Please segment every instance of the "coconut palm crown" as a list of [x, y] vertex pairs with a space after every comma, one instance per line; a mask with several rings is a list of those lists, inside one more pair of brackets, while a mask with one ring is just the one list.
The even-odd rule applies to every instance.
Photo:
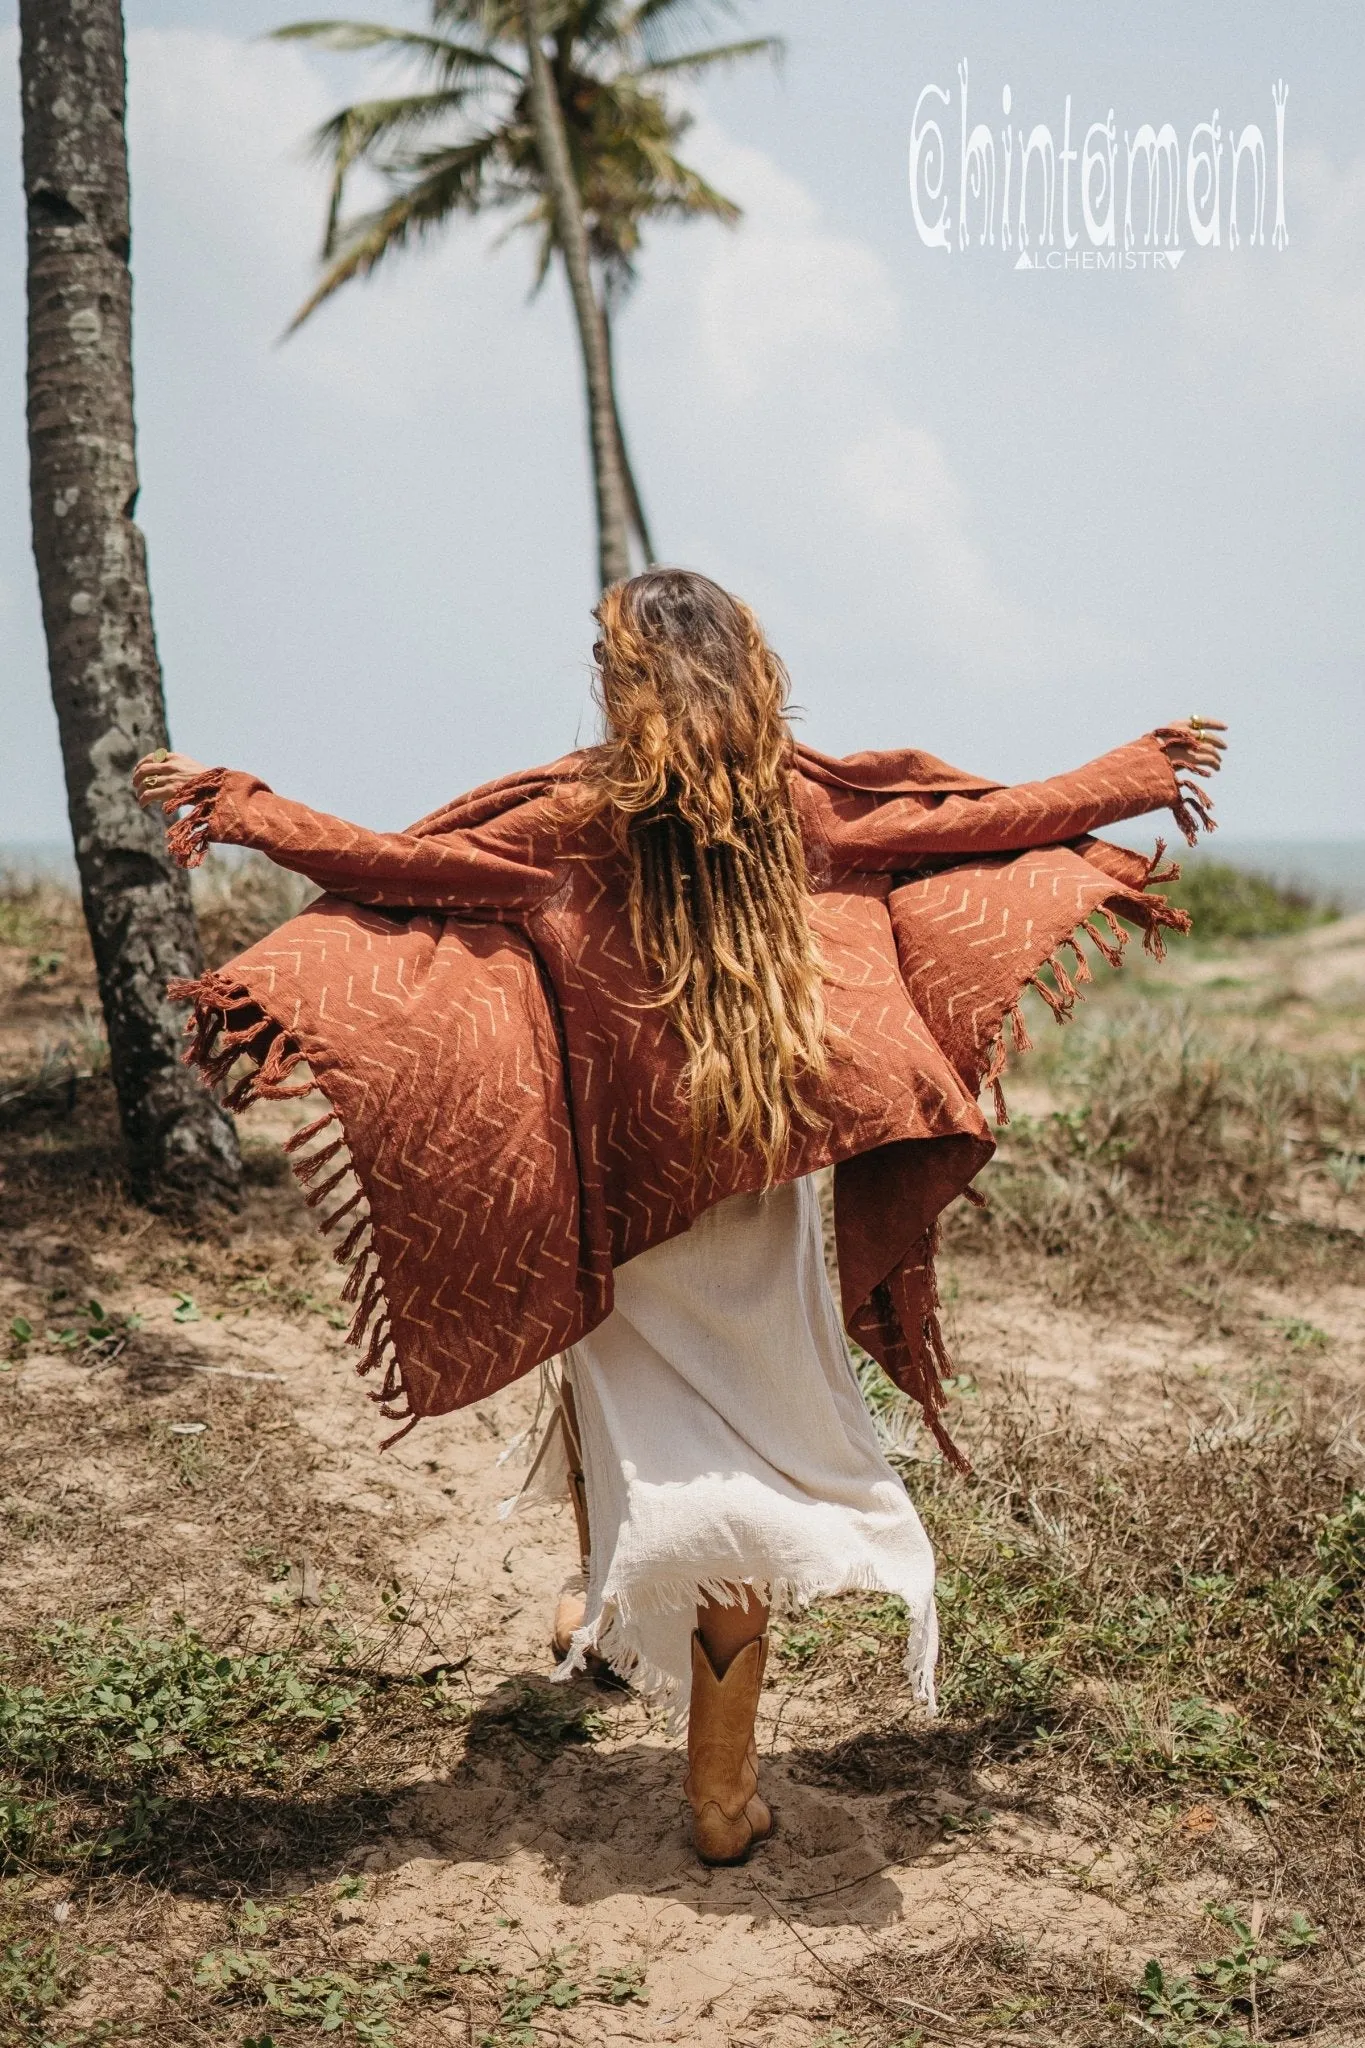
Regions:
[[[517, 0], [429, 0], [430, 27], [424, 31], [349, 20], [304, 20], [274, 32], [281, 39], [310, 41], [333, 50], [374, 53], [408, 64], [416, 74], [413, 89], [344, 106], [317, 130], [312, 144], [332, 170], [320, 280], [291, 323], [291, 332], [350, 280], [369, 275], [392, 254], [446, 226], [454, 216], [508, 208], [515, 216], [509, 228], [530, 230], [537, 242], [534, 290], [542, 283], [562, 242], [561, 219], [535, 118], [524, 6]], [[655, 219], [738, 221], [741, 209], [680, 158], [676, 148], [692, 123], [689, 113], [670, 103], [669, 86], [755, 55], [779, 56], [780, 42], [768, 36], [696, 46], [715, 16], [734, 10], [719, 0], [541, 0], [535, 13], [582, 213], [604, 328], [636, 279], [644, 222]], [[380, 175], [387, 190], [373, 208], [349, 216], [344, 210], [348, 180], [362, 166]], [[612, 392], [631, 518], [647, 560], [652, 552], [626, 455]]]

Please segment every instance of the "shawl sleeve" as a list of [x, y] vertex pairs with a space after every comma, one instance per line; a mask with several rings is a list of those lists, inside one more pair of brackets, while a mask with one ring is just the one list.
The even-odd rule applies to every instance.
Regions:
[[168, 830], [168, 849], [181, 867], [198, 866], [210, 842], [255, 848], [283, 867], [305, 876], [324, 891], [358, 904], [383, 908], [512, 912], [527, 909], [552, 892], [559, 882], [555, 871], [519, 857], [506, 842], [496, 851], [469, 831], [423, 834], [373, 832], [279, 796], [258, 779], [238, 771], [216, 768], [182, 782], [163, 804], [168, 814], [190, 807]]
[[972, 793], [916, 794], [826, 802], [822, 821], [834, 866], [866, 872], [896, 872], [914, 868], [920, 862], [1022, 851], [1072, 842], [1100, 828], [1161, 808], [1169, 808], [1192, 844], [1196, 831], [1185, 792], [1157, 733], [1151, 733], [1060, 777]]

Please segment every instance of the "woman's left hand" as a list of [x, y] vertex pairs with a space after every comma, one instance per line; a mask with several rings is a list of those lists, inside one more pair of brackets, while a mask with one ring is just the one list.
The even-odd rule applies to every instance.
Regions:
[[1226, 742], [1217, 736], [1228, 729], [1223, 721], [1193, 718], [1158, 729], [1157, 736], [1167, 756], [1175, 766], [1205, 778], [1220, 770]]
[[191, 777], [199, 776], [207, 772], [203, 764], [183, 754], [160, 749], [140, 759], [133, 772], [133, 789], [138, 802], [145, 809], [159, 802], [165, 806], [166, 798], [176, 785]]

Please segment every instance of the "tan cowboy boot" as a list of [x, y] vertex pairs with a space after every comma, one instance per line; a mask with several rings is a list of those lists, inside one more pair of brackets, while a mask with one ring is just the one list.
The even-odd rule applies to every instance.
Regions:
[[555, 1606], [551, 1640], [551, 1650], [556, 1662], [561, 1662], [569, 1654], [572, 1636], [583, 1624], [586, 1613], [586, 1594], [581, 1575], [575, 1574], [561, 1587]]
[[692, 1671], [688, 1742], [689, 1769], [683, 1790], [693, 1810], [693, 1841], [701, 1861], [713, 1865], [742, 1862], [753, 1845], [772, 1832], [770, 1808], [757, 1794], [758, 1778], [755, 1721], [768, 1647], [767, 1633], [751, 1641], [735, 1655], [722, 1677], [717, 1675], [698, 1631], [692, 1635]]

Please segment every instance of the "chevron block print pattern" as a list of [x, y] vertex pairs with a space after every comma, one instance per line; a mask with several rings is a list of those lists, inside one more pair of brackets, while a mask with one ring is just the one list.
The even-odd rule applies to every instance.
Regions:
[[[257, 1095], [305, 1091], [292, 1069], [306, 1062], [332, 1113], [303, 1134], [294, 1166], [347, 1262], [363, 1371], [382, 1365], [384, 1412], [417, 1418], [481, 1398], [569, 1345], [611, 1311], [613, 1268], [681, 1231], [711, 1203], [762, 1184], [759, 1161], [721, 1148], [694, 1160], [683, 1089], [683, 1045], [656, 1001], [628, 934], [625, 869], [602, 826], [574, 826], [546, 769], [471, 794], [406, 834], [374, 835], [278, 797], [250, 777], [213, 769], [182, 792], [192, 809], [170, 833], [177, 857], [192, 863], [210, 838], [254, 846], [337, 890], [221, 971], [173, 991], [194, 1002], [192, 1057], [237, 1107]], [[1101, 950], [1117, 957], [1116, 911], [1150, 930], [1179, 918], [1145, 890], [1151, 864], [1081, 835], [1093, 824], [1170, 800], [1171, 773], [1156, 744], [1142, 741], [1069, 778], [1008, 792], [909, 754], [831, 761], [802, 752], [794, 781], [807, 848], [810, 923], [826, 973], [829, 1076], [785, 1162], [784, 1178], [832, 1164], [844, 1314], [850, 1329], [920, 1403], [940, 1440], [946, 1358], [937, 1321], [933, 1263], [935, 1219], [989, 1158], [993, 1140], [974, 1097], [1003, 1061], [1002, 1021], [1046, 961], [1056, 1008], [1075, 997], [1059, 952], [1087, 922]], [[1011, 851], [1011, 835], [1037, 836], [1044, 820], [1073, 843]], [[925, 790], [912, 782], [921, 769], [942, 779]]]
[[[987, 863], [966, 863], [903, 885], [892, 892], [887, 905], [907, 991], [930, 1032], [967, 1088], [975, 1092], [986, 1070], [1007, 1009], [1044, 965], [1112, 900], [1121, 897], [1112, 879], [1070, 848], [1049, 848]], [[1111, 950], [1121, 944], [1106, 922], [1095, 930]], [[1073, 969], [1085, 979], [1090, 969], [1076, 966], [1079, 954], [1072, 950]]]
[[440, 1413], [488, 1393], [569, 1344], [605, 1311], [611, 1269], [584, 1254], [574, 1136], [568, 1116], [559, 1043], [533, 948], [518, 930], [433, 916], [387, 914], [324, 898], [234, 963], [232, 972], [299, 1048], [341, 1122], [354, 1175], [366, 1206], [404, 1391], [414, 1412]]

